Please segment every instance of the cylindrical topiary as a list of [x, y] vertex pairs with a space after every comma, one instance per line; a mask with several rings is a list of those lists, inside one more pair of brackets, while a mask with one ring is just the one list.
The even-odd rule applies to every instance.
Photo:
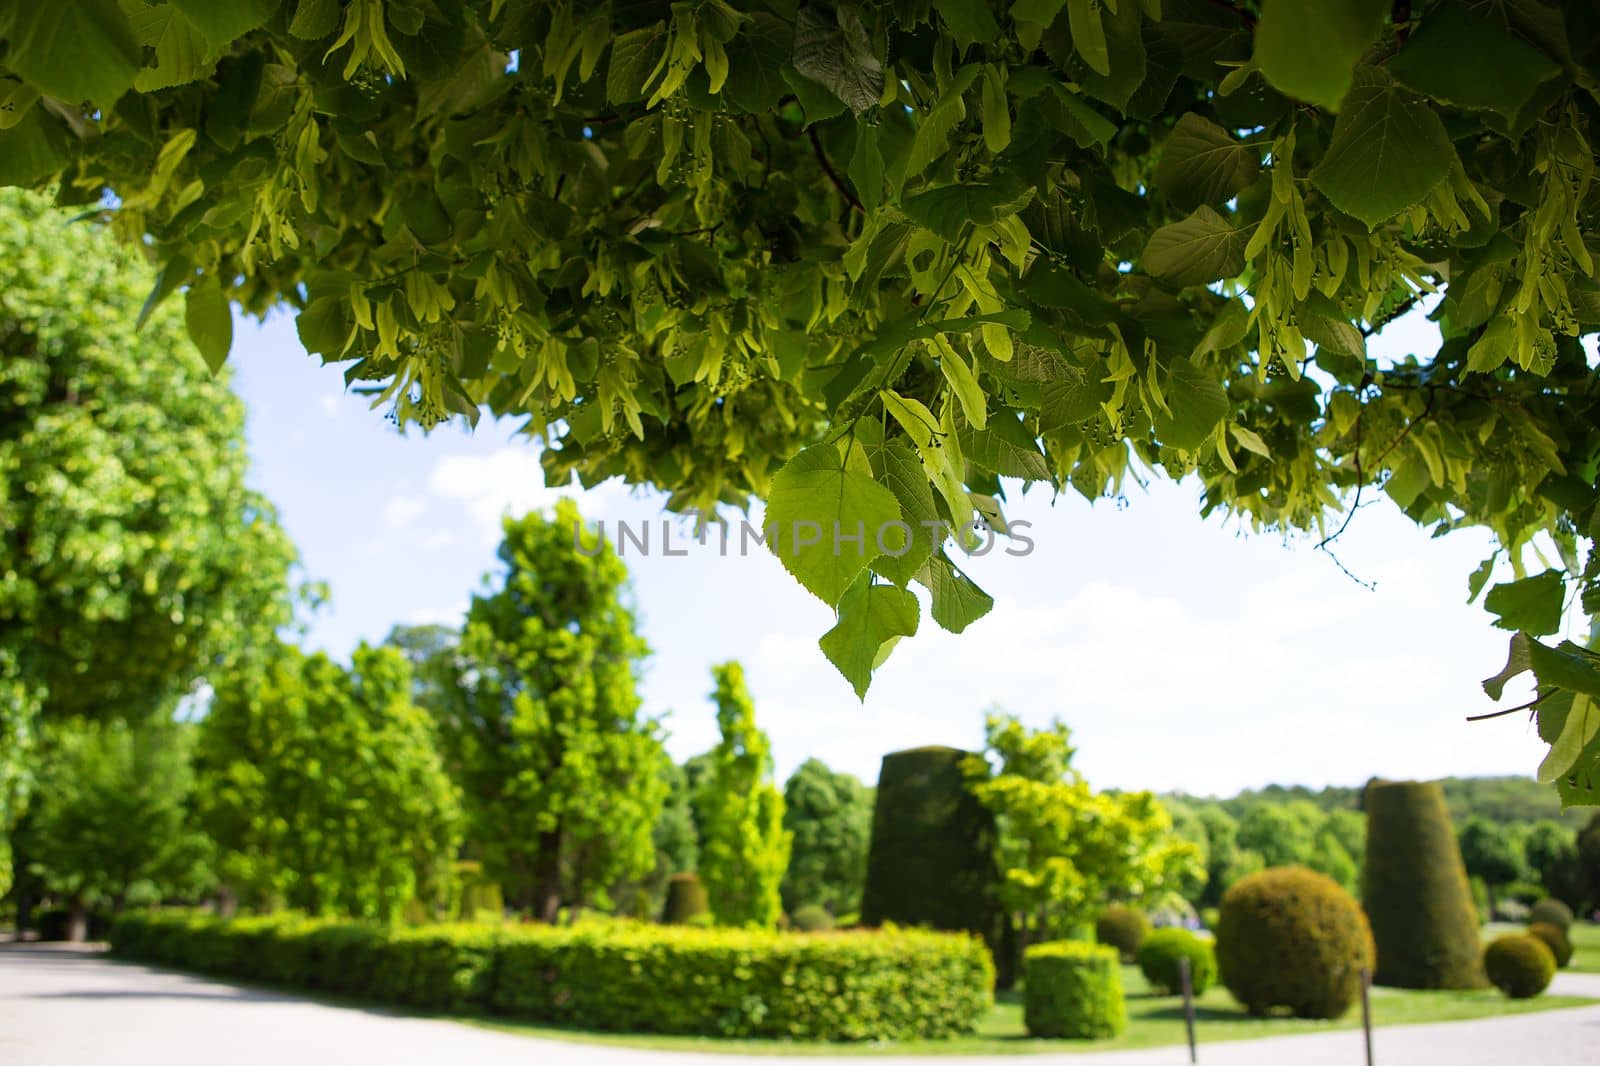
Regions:
[[679, 873], [669, 877], [662, 921], [666, 924], [709, 924], [709, 903], [706, 889], [695, 873]]
[[1118, 954], [1114, 948], [1074, 941], [1056, 941], [1032, 946], [1024, 953], [1024, 1021], [1030, 1036], [1056, 1038], [1099, 1039], [1117, 1036], [1126, 1028], [1127, 1016], [1120, 975]]
[[1534, 922], [1528, 926], [1527, 933], [1543, 941], [1552, 952], [1557, 968], [1565, 968], [1571, 961], [1574, 949], [1566, 931], [1557, 925], [1545, 922]]
[[1502, 935], [1488, 945], [1483, 954], [1484, 969], [1490, 982], [1507, 996], [1516, 999], [1531, 998], [1538, 995], [1548, 987], [1556, 971], [1556, 959], [1547, 944], [1536, 936], [1524, 933]]
[[1573, 910], [1566, 903], [1558, 899], [1546, 897], [1534, 903], [1528, 914], [1528, 923], [1544, 923], [1557, 926], [1564, 932], [1569, 931], [1574, 920]]
[[1095, 932], [1098, 943], [1115, 948], [1123, 961], [1132, 961], [1151, 928], [1149, 920], [1142, 912], [1121, 904], [1111, 904], [1101, 913], [1096, 922]]
[[1211, 943], [1182, 928], [1164, 928], [1155, 930], [1146, 937], [1136, 953], [1136, 961], [1147, 982], [1157, 991], [1172, 994], [1181, 993], [1181, 959], [1189, 959], [1191, 988], [1195, 996], [1203, 994], [1215, 980], [1217, 972], [1215, 952]]
[[803, 905], [797, 908], [791, 918], [791, 924], [794, 929], [804, 932], [822, 932], [831, 930], [836, 926], [833, 916], [823, 905], [812, 903]]
[[968, 790], [963, 765], [970, 753], [937, 745], [892, 753], [884, 757], [877, 786], [860, 919], [862, 925], [875, 926], [890, 922], [906, 926], [926, 925], [938, 930], [972, 930], [992, 939], [996, 932], [998, 912], [993, 899], [995, 822], [993, 816]]
[[1302, 867], [1275, 867], [1252, 874], [1235, 883], [1223, 896], [1216, 935], [1216, 955], [1222, 982], [1242, 1005], [1253, 1014], [1263, 1014], [1273, 1008], [1287, 1008], [1298, 1018], [1335, 1018], [1343, 1014], [1360, 994], [1361, 971], [1373, 967], [1375, 951], [1368, 921], [1353, 897], [1332, 879]]
[[1484, 986], [1478, 917], [1441, 786], [1436, 782], [1372, 781], [1364, 791], [1368, 826], [1363, 882], [1363, 901], [1377, 947], [1376, 983], [1395, 987], [1445, 989]]

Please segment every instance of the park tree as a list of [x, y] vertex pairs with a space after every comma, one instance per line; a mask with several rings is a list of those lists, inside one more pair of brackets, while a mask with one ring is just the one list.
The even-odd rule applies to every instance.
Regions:
[[[1570, 804], [1600, 800], [1599, 658], [1576, 642], [1555, 643], [1569, 598], [1586, 612], [1599, 601], [1596, 381], [1579, 341], [1600, 327], [1595, 141], [1600, 135], [1600, 28], [1591, 0], [1037, 2], [922, 0], [870, 5], [728, 0], [676, 5], [477, 0], [445, 4], [326, 0], [85, 1], [0, 6], [1, 182], [53, 189], [60, 203], [87, 207], [156, 264], [153, 304], [181, 290], [190, 334], [213, 365], [227, 358], [231, 302], [256, 315], [287, 304], [306, 348], [368, 385], [398, 421], [426, 425], [487, 410], [524, 419], [553, 483], [621, 478], [662, 488], [678, 510], [766, 499], [772, 546], [800, 583], [838, 613], [822, 649], [858, 690], [922, 612], [907, 583], [928, 588], [934, 623], [958, 633], [993, 605], [959, 565], [975, 514], [1003, 527], [1001, 477], [1102, 497], [1151, 475], [1196, 479], [1204, 513], [1229, 512], [1252, 528], [1307, 532], [1330, 552], [1361, 504], [1380, 494], [1434, 533], [1483, 527], [1498, 543], [1468, 586], [1514, 640], [1506, 677], [1532, 671], [1544, 698], [1532, 709], [1552, 750], [1539, 772]], [[1439, 326], [1438, 347], [1380, 361], [1367, 351], [1370, 336], [1419, 307]], [[811, 528], [850, 538], [837, 553], [811, 541]]]
[[1305, 865], [1337, 881], [1347, 891], [1356, 894], [1360, 892], [1360, 861], [1365, 852], [1365, 818], [1357, 811], [1346, 809], [1336, 809], [1318, 816], [1318, 824], [1313, 837], [1311, 851]]
[[1210, 867], [1210, 841], [1205, 822], [1195, 805], [1181, 798], [1163, 797], [1161, 801], [1172, 823], [1172, 831], [1175, 836], [1193, 846], [1196, 861], [1185, 870], [1176, 887], [1177, 893], [1196, 908], [1205, 905], [1203, 901], [1208, 883]]
[[1575, 833], [1572, 828], [1552, 819], [1542, 819], [1529, 825], [1523, 844], [1528, 865], [1535, 878], [1547, 894], [1561, 900], [1577, 911], [1581, 911], [1584, 900], [1584, 891], [1579, 867]]
[[505, 519], [498, 557], [503, 569], [471, 603], [459, 646], [439, 687], [445, 698], [436, 715], [446, 756], [463, 794], [468, 842], [503, 888], [509, 905], [554, 922], [563, 907], [610, 907], [607, 887], [648, 874], [656, 859], [651, 835], [669, 791], [657, 722], [642, 716], [637, 688], [640, 665], [648, 652], [629, 602], [627, 568], [605, 540], [584, 527], [575, 503], [562, 499], [552, 513]]
[[460, 836], [457, 796], [440, 760], [432, 721], [412, 700], [410, 669], [398, 651], [362, 645], [355, 650], [348, 668], [320, 653], [309, 656], [289, 644], [269, 649], [216, 680], [214, 697], [200, 727], [196, 753], [196, 801], [201, 824], [218, 846], [217, 871], [222, 882], [246, 902], [264, 908], [282, 904], [312, 913], [392, 919], [410, 899], [430, 900], [440, 894]]
[[1238, 845], [1260, 855], [1266, 866], [1271, 867], [1307, 864], [1314, 850], [1316, 830], [1322, 819], [1321, 813], [1303, 801], [1290, 803], [1260, 802], [1252, 804], [1238, 820]]
[[1241, 846], [1238, 839], [1238, 821], [1219, 805], [1208, 803], [1199, 807], [1198, 815], [1206, 830], [1208, 843], [1206, 862], [1207, 877], [1202, 899], [1204, 905], [1214, 907], [1220, 903], [1221, 897], [1228, 887], [1237, 880], [1264, 867], [1265, 863], [1259, 854]]
[[835, 915], [859, 913], [873, 816], [872, 790], [851, 774], [833, 770], [820, 760], [812, 757], [801, 764], [784, 786], [784, 827], [792, 836], [792, 849], [781, 889], [785, 910], [792, 915], [802, 905], [819, 905]]
[[1487, 890], [1490, 909], [1494, 912], [1496, 890], [1512, 882], [1524, 879], [1528, 871], [1520, 840], [1514, 833], [1511, 826], [1477, 817], [1469, 817], [1462, 825], [1458, 833], [1458, 844], [1467, 873], [1482, 880]]
[[772, 927], [783, 913], [780, 889], [790, 857], [791, 835], [785, 824], [785, 799], [772, 780], [773, 767], [768, 739], [756, 724], [754, 707], [739, 662], [728, 662], [713, 667], [713, 693], [720, 738], [711, 753], [698, 793], [700, 841], [699, 874], [707, 889], [712, 912], [718, 924]]
[[1576, 850], [1579, 880], [1586, 903], [1590, 906], [1600, 908], [1600, 813], [1596, 813], [1576, 835]]
[[10, 882], [8, 832], [24, 805], [37, 756], [31, 750], [40, 715], [52, 720], [119, 717], [138, 722], [170, 704], [220, 659], [287, 619], [288, 573], [295, 554], [267, 502], [246, 488], [242, 408], [223, 377], [212, 376], [184, 334], [180, 316], [167, 309], [140, 314], [153, 272], [96, 225], [74, 225], [40, 196], [0, 189], [0, 894]]

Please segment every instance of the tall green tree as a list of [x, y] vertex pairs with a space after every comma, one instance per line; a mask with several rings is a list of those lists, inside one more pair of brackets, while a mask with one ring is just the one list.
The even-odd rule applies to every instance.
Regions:
[[[242, 408], [223, 375], [213, 375], [185, 335], [181, 314], [157, 309], [140, 326], [141, 306], [154, 274], [96, 224], [74, 224], [43, 197], [0, 189], [0, 892], [10, 880], [5, 837], [25, 799], [37, 716], [143, 719], [190, 689], [217, 661], [288, 619], [288, 573], [295, 554], [267, 502], [246, 487]], [[0, 159], [13, 160], [12, 148], [0, 146]]]
[[789, 862], [792, 839], [784, 824], [785, 799], [772, 780], [773, 767], [767, 738], [756, 724], [754, 707], [739, 662], [729, 662], [712, 667], [715, 688], [711, 697], [715, 703], [720, 740], [711, 751], [708, 769], [699, 787], [700, 833], [700, 877], [706, 886], [712, 912], [719, 925], [772, 927], [784, 913], [780, 889]]
[[1314, 851], [1316, 831], [1322, 819], [1321, 812], [1305, 803], [1257, 803], [1248, 808], [1238, 821], [1238, 845], [1260, 855], [1268, 867], [1306, 864]]
[[656, 861], [652, 833], [669, 790], [658, 724], [641, 714], [637, 686], [640, 666], [648, 651], [628, 602], [627, 568], [603, 539], [584, 527], [575, 503], [563, 499], [550, 517], [536, 512], [506, 522], [498, 558], [505, 570], [472, 602], [438, 716], [446, 751], [463, 792], [470, 844], [482, 855], [487, 872], [503, 886], [509, 904], [551, 922], [564, 907], [610, 907], [607, 886], [646, 875]]
[[1238, 836], [1239, 822], [1219, 805], [1208, 803], [1199, 806], [1198, 815], [1206, 830], [1208, 843], [1206, 884], [1202, 897], [1203, 905], [1215, 907], [1228, 887], [1243, 876], [1261, 869], [1266, 865], [1260, 854], [1240, 845]]
[[781, 888], [784, 906], [790, 914], [806, 904], [821, 905], [836, 915], [859, 912], [872, 826], [872, 791], [851, 774], [831, 770], [819, 759], [811, 758], [802, 763], [784, 784], [784, 827], [792, 838], [791, 854]]
[[1491, 912], [1496, 908], [1496, 890], [1514, 881], [1524, 879], [1528, 872], [1520, 838], [1511, 827], [1476, 817], [1468, 817], [1459, 830], [1457, 836], [1463, 862], [1469, 875], [1482, 879], [1488, 891]]
[[1161, 802], [1172, 822], [1172, 831], [1176, 836], [1194, 847], [1196, 862], [1187, 868], [1174, 890], [1194, 907], [1205, 906], [1204, 897], [1210, 874], [1210, 841], [1205, 822], [1194, 805], [1181, 799], [1163, 797]]
[[1542, 819], [1530, 825], [1524, 840], [1524, 850], [1529, 867], [1546, 893], [1565, 902], [1576, 910], [1581, 910], [1584, 900], [1584, 890], [1579, 867], [1575, 833], [1571, 828], [1551, 819]]
[[354, 651], [349, 669], [320, 653], [309, 657], [293, 646], [280, 646], [218, 680], [210, 707], [202, 721], [196, 754], [198, 807], [202, 824], [219, 847], [218, 872], [223, 882], [256, 906], [286, 905], [315, 913], [390, 919], [412, 898], [437, 896], [459, 840], [458, 798], [440, 760], [433, 723], [412, 701], [410, 668], [398, 651], [362, 645]]

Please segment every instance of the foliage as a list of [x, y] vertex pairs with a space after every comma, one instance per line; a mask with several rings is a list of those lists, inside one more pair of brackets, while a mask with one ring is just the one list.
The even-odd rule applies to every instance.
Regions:
[[1548, 987], [1556, 970], [1556, 958], [1544, 941], [1532, 934], [1505, 934], [1498, 937], [1485, 948], [1483, 955], [1483, 966], [1490, 982], [1510, 998], [1519, 999], [1536, 997]]
[[1292, 802], [1287, 804], [1257, 804], [1248, 808], [1239, 819], [1238, 836], [1239, 845], [1260, 855], [1266, 866], [1306, 865], [1314, 850], [1316, 830], [1322, 819], [1321, 814], [1308, 804]]
[[431, 721], [412, 701], [410, 667], [397, 651], [362, 644], [347, 669], [320, 653], [308, 657], [292, 646], [279, 646], [215, 680], [215, 696], [200, 726], [195, 756], [199, 822], [219, 848], [218, 873], [222, 881], [251, 901], [266, 905], [280, 903], [312, 913], [390, 919], [413, 897], [428, 897], [432, 883], [442, 878], [458, 843], [458, 798], [440, 762]]
[[1528, 866], [1546, 895], [1560, 900], [1570, 908], [1583, 905], [1583, 889], [1578, 857], [1575, 832], [1556, 821], [1545, 819], [1529, 825], [1523, 843]]
[[811, 757], [799, 766], [784, 787], [784, 827], [792, 836], [791, 854], [782, 886], [783, 905], [795, 917], [807, 905], [823, 906], [831, 915], [859, 911], [871, 830], [872, 791], [851, 774], [831, 770], [819, 760]]
[[1030, 731], [1014, 716], [990, 713], [986, 720], [986, 757], [968, 761], [971, 791], [995, 816], [998, 832], [999, 902], [1039, 939], [1062, 936], [1087, 923], [1100, 903], [1111, 895], [1135, 901], [1150, 899], [1170, 890], [1199, 871], [1198, 850], [1171, 834], [1171, 823], [1156, 797], [1147, 792], [1095, 792], [1073, 767], [1069, 728], [1057, 720], [1045, 729]]
[[711, 914], [706, 888], [696, 874], [686, 872], [672, 875], [668, 880], [662, 922], [669, 924], [691, 924], [697, 919]]
[[1193, 907], [1202, 907], [1211, 872], [1211, 845], [1206, 823], [1196, 806], [1188, 800], [1170, 797], [1161, 797], [1161, 801], [1172, 823], [1172, 833], [1193, 847], [1196, 860], [1175, 883], [1174, 890]]
[[1362, 898], [1379, 949], [1375, 983], [1406, 988], [1469, 988], [1483, 985], [1477, 914], [1441, 790], [1435, 782], [1372, 781], [1365, 789], [1368, 831]]
[[[0, 181], [59, 189], [62, 202], [92, 205], [162, 266], [157, 298], [183, 289], [190, 334], [214, 364], [228, 353], [230, 299], [256, 314], [289, 303], [306, 347], [373, 386], [403, 422], [490, 411], [528, 417], [554, 484], [615, 476], [660, 486], [682, 510], [766, 495], [773, 524], [968, 522], [1008, 475], [1100, 496], [1150, 472], [1201, 478], [1205, 503], [1263, 527], [1334, 532], [1336, 510], [1379, 488], [1420, 525], [1490, 529], [1511, 572], [1485, 603], [1523, 644], [1558, 630], [1565, 586], [1587, 586], [1596, 436], [1588, 432], [1593, 379], [1576, 338], [1600, 324], [1594, 262], [1596, 63], [1600, 31], [1584, 0], [1318, 8], [1293, 0], [1111, 4], [966, 0], [831, 8], [719, 0], [683, 7], [521, 3], [92, 3], [3, 7], [7, 104]], [[918, 628], [911, 578], [931, 589], [935, 622], [959, 632], [991, 605], [933, 536], [896, 529], [882, 551], [805, 551], [794, 531], [773, 541], [799, 580], [841, 613], [823, 647], [859, 689], [893, 640]], [[1561, 698], [1539, 710], [1567, 800], [1588, 799], [1600, 742]], [[1441, 348], [1388, 363], [1367, 355], [1366, 336], [1440, 290]], [[1546, 648], [1540, 683], [1588, 699], [1600, 670], [1581, 650]], [[1524, 552], [1539, 532], [1555, 540], [1559, 566], [1529, 577]]]
[[457, 894], [449, 913], [457, 921], [473, 922], [494, 921], [503, 917], [505, 908], [500, 886], [485, 876], [481, 862], [477, 860], [459, 860], [452, 864], [452, 884]]
[[1469, 875], [1482, 878], [1492, 897], [1495, 889], [1520, 879], [1527, 871], [1527, 864], [1520, 837], [1503, 824], [1496, 824], [1479, 817], [1470, 817], [1462, 824], [1458, 838], [1462, 860]]
[[668, 792], [657, 723], [640, 715], [636, 680], [646, 650], [627, 599], [627, 569], [604, 539], [585, 529], [575, 504], [562, 499], [550, 517], [537, 512], [505, 521], [498, 557], [505, 570], [471, 604], [458, 651], [448, 660], [443, 703], [435, 711], [444, 751], [463, 795], [468, 838], [514, 907], [553, 921], [562, 906], [608, 906], [607, 889], [620, 880], [647, 875], [656, 860], [652, 832]]
[[1191, 990], [1195, 996], [1200, 996], [1210, 987], [1218, 974], [1214, 946], [1187, 929], [1170, 927], [1155, 930], [1146, 936], [1136, 952], [1137, 965], [1150, 985], [1169, 994], [1178, 994], [1182, 991], [1181, 959], [1189, 960]]
[[652, 830], [652, 841], [656, 856], [653, 874], [655, 882], [653, 896], [658, 899], [666, 889], [667, 879], [676, 874], [694, 870], [698, 862], [698, 834], [691, 806], [691, 794], [685, 770], [669, 759], [661, 762], [660, 773], [668, 787], [660, 813]]
[[812, 903], [803, 905], [795, 910], [790, 918], [794, 929], [805, 932], [823, 932], [832, 930], [835, 926], [833, 914], [821, 905]]
[[883, 759], [877, 785], [860, 920], [863, 925], [876, 926], [888, 922], [909, 926], [926, 925], [936, 929], [977, 931], [993, 937], [997, 910], [993, 896], [995, 818], [967, 789], [963, 766], [971, 753], [945, 747], [930, 746], [886, 754]]
[[1367, 919], [1356, 901], [1330, 878], [1301, 867], [1272, 868], [1250, 875], [1233, 885], [1223, 897], [1216, 934], [1216, 952], [1221, 981], [1246, 1009], [1256, 1015], [1277, 1007], [1288, 1008], [1296, 1017], [1338, 1018], [1359, 996], [1362, 969], [1374, 966], [1375, 947]]
[[1101, 1039], [1115, 1037], [1126, 1028], [1127, 1018], [1117, 954], [1112, 948], [1072, 941], [1053, 941], [1030, 946], [1025, 953], [1024, 1020], [1030, 1036], [1048, 1038]]
[[1529, 918], [1530, 923], [1541, 923], [1553, 925], [1565, 931], [1571, 928], [1574, 918], [1571, 908], [1561, 901], [1554, 899], [1545, 899], [1536, 903], [1530, 911]]
[[1526, 930], [1528, 934], [1542, 941], [1550, 950], [1557, 968], [1565, 968], [1572, 959], [1574, 948], [1565, 929], [1558, 925], [1544, 922], [1531, 922]]
[[591, 1029], [846, 1041], [947, 1037], [972, 1030], [992, 1004], [993, 971], [986, 951], [976, 938], [918, 931], [796, 935], [752, 930], [702, 930], [595, 921], [568, 926], [439, 926], [397, 932], [359, 923], [314, 921], [291, 915], [235, 921], [167, 912], [125, 915], [112, 929], [112, 950], [122, 957], [438, 1010], [486, 1012]]
[[711, 752], [711, 763], [699, 793], [701, 848], [699, 871], [707, 889], [712, 912], [720, 925], [773, 927], [783, 913], [780, 888], [790, 856], [791, 835], [784, 825], [784, 798], [772, 781], [772, 762], [768, 739], [755, 723], [755, 711], [739, 663], [730, 662], [713, 667], [715, 701], [720, 740]]
[[1143, 912], [1123, 904], [1110, 904], [1095, 920], [1095, 942], [1117, 949], [1121, 960], [1132, 961], [1151, 930], [1151, 923]]
[[1600, 907], [1600, 813], [1596, 813], [1577, 835], [1576, 846], [1578, 870], [1583, 893], [1589, 903]]
[[1264, 868], [1264, 862], [1258, 853], [1238, 846], [1238, 821], [1222, 807], [1210, 804], [1199, 807], [1198, 815], [1207, 832], [1207, 881], [1200, 900], [1203, 906], [1217, 906], [1222, 895], [1229, 886], [1243, 877]]

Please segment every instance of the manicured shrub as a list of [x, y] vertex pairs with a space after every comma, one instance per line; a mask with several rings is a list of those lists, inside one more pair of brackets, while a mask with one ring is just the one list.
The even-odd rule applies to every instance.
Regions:
[[505, 911], [501, 886], [483, 873], [482, 863], [475, 860], [461, 860], [454, 863], [454, 874], [460, 891], [454, 914], [458, 921], [467, 922], [501, 919]]
[[1119, 967], [1119, 957], [1115, 948], [1075, 941], [1057, 941], [1031, 946], [1024, 954], [1024, 1019], [1028, 1032], [1034, 1037], [1096, 1039], [1115, 1037], [1126, 1028], [1127, 1018]]
[[1563, 931], [1569, 931], [1574, 920], [1573, 910], [1561, 900], [1552, 898], [1544, 898], [1535, 903], [1530, 910], [1528, 917], [1529, 923], [1544, 923], [1558, 926]]
[[664, 927], [624, 922], [586, 922], [571, 926], [448, 925], [392, 931], [375, 925], [283, 915], [227, 921], [201, 915], [163, 912], [125, 915], [112, 930], [112, 950], [121, 957], [443, 1011], [477, 1013], [492, 1010], [523, 1018], [591, 1029], [810, 1040], [889, 1040], [944, 1037], [973, 1030], [992, 1004], [993, 969], [988, 952], [977, 938], [910, 929], [800, 935], [751, 930]]
[[1377, 948], [1375, 983], [1397, 987], [1446, 989], [1484, 986], [1478, 917], [1442, 790], [1437, 782], [1370, 782], [1365, 791], [1368, 826], [1362, 897]]
[[666, 898], [663, 910], [662, 921], [667, 924], [710, 924], [709, 902], [706, 888], [694, 873], [680, 873], [671, 876], [668, 881]]
[[1566, 967], [1571, 961], [1574, 949], [1566, 931], [1557, 925], [1544, 922], [1534, 922], [1528, 926], [1527, 933], [1544, 942], [1551, 951], [1558, 969]]
[[1095, 932], [1097, 942], [1115, 948], [1123, 961], [1132, 961], [1143, 941], [1150, 931], [1150, 924], [1146, 916], [1141, 912], [1121, 904], [1112, 904], [1105, 909], [1096, 921]]
[[1489, 981], [1510, 998], [1520, 999], [1536, 997], [1548, 987], [1556, 971], [1556, 959], [1547, 944], [1536, 936], [1524, 933], [1501, 935], [1484, 950], [1483, 965]]
[[1262, 1015], [1273, 1008], [1287, 1008], [1298, 1018], [1336, 1018], [1343, 1014], [1359, 995], [1362, 969], [1374, 965], [1374, 945], [1367, 919], [1352, 896], [1330, 878], [1302, 867], [1277, 867], [1254, 873], [1236, 882], [1223, 896], [1216, 935], [1216, 954], [1222, 982], [1249, 1012]]
[[825, 907], [818, 904], [806, 904], [796, 909], [792, 919], [792, 927], [803, 932], [823, 932], [832, 930], [836, 924], [832, 915]]
[[1145, 978], [1153, 988], [1171, 994], [1181, 993], [1181, 959], [1189, 959], [1191, 985], [1194, 995], [1200, 996], [1212, 985], [1218, 971], [1213, 945], [1185, 928], [1157, 928], [1146, 937], [1136, 953], [1136, 960]]
[[887, 922], [908, 926], [925, 925], [936, 929], [977, 931], [992, 939], [996, 934], [999, 915], [993, 899], [994, 816], [968, 791], [963, 763], [971, 753], [946, 747], [925, 747], [888, 754], [883, 759], [876, 794], [860, 922], [871, 927]]

